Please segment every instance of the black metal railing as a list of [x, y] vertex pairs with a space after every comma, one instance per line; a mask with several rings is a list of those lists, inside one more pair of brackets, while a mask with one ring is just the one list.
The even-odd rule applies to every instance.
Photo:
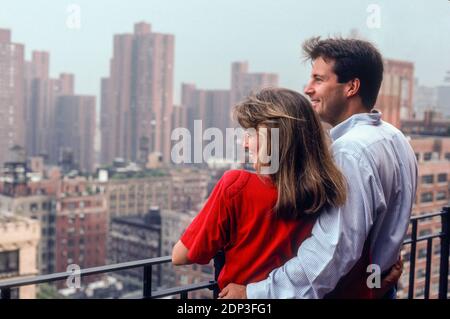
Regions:
[[[429, 299], [430, 295], [431, 275], [431, 264], [433, 256], [432, 252], [434, 239], [439, 238], [440, 240], [440, 255], [439, 278], [439, 286], [438, 299], [447, 299], [448, 289], [449, 255], [450, 245], [449, 247], [450, 213], [450, 207], [444, 207], [441, 212], [434, 213], [418, 216], [411, 217], [411, 232], [410, 239], [405, 240], [404, 247], [409, 245], [410, 249], [409, 260], [405, 260], [409, 263], [409, 274], [408, 295], [408, 299], [414, 298], [415, 285], [416, 265], [417, 257], [416, 259], [417, 243], [426, 242], [425, 278], [424, 299]], [[441, 231], [437, 233], [418, 236], [418, 228], [419, 222], [435, 218], [440, 216], [441, 220]]]
[[[115, 264], [97, 267], [82, 269], [77, 274], [82, 278], [90, 275], [103, 274], [123, 270], [139, 268], [143, 268], [143, 298], [160, 298], [173, 295], [180, 295], [180, 299], [188, 299], [188, 292], [204, 289], [208, 289], [213, 291], [214, 298], [217, 298], [218, 292], [218, 288], [216, 280], [198, 283], [172, 288], [155, 291], [152, 290], [152, 266], [171, 262], [171, 256], [160, 257], [134, 261]], [[0, 281], [1, 299], [10, 299], [12, 289], [30, 285], [55, 282], [62, 280], [66, 280], [75, 273], [69, 272], [63, 272], [26, 278], [11, 280]], [[214, 277], [217, 278], [218, 274], [217, 272]]]
[[[410, 245], [408, 298], [414, 298], [414, 290], [417, 243], [427, 241], [427, 246], [426, 273], [424, 298], [429, 299], [431, 275], [432, 241], [436, 238], [440, 238], [440, 260], [439, 283], [439, 299], [447, 299], [448, 285], [449, 253], [450, 207], [444, 207], [441, 212], [426, 215], [411, 217], [411, 238], [404, 241], [404, 246]], [[160, 298], [168, 296], [179, 295], [181, 299], [188, 299], [188, 292], [204, 289], [208, 289], [213, 291], [213, 297], [217, 299], [218, 291], [217, 278], [223, 264], [223, 254], [220, 254], [214, 258], [214, 267], [215, 269], [214, 280], [172, 288], [154, 291], [152, 289], [152, 267], [159, 264], [170, 263], [172, 257], [167, 256], [96, 267], [84, 269], [80, 270], [79, 276], [84, 277], [90, 275], [101, 274], [123, 270], [143, 267], [143, 298]], [[1, 299], [10, 299], [12, 289], [24, 286], [44, 283], [48, 283], [66, 279], [73, 275], [73, 272], [62, 272], [53, 274], [36, 276], [31, 278], [26, 278], [11, 280], [0, 281]], [[439, 233], [422, 236], [417, 236], [418, 221], [436, 217], [441, 216], [441, 230]]]

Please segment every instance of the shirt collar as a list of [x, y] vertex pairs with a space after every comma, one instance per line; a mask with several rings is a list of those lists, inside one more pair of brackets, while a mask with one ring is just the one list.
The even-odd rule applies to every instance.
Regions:
[[337, 140], [339, 138], [345, 134], [350, 130], [356, 126], [363, 124], [374, 125], [379, 125], [381, 122], [381, 112], [377, 111], [378, 110], [374, 110], [370, 113], [361, 113], [355, 114], [350, 117], [344, 121], [334, 127], [330, 130], [330, 134], [333, 141]]

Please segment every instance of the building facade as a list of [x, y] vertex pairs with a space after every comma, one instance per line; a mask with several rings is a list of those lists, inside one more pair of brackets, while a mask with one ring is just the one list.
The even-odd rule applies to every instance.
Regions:
[[[441, 211], [443, 207], [450, 205], [450, 137], [416, 136], [411, 137], [411, 144], [418, 160], [418, 183], [417, 187], [416, 200], [413, 206], [412, 216], [418, 216]], [[414, 295], [415, 298], [423, 298], [425, 289], [425, 281], [427, 250], [427, 241], [422, 241], [417, 244], [416, 255], [416, 263]], [[432, 240], [431, 275], [430, 298], [437, 298], [438, 294], [439, 275], [440, 267], [440, 240]], [[407, 295], [407, 288], [409, 285], [409, 259], [411, 255], [410, 246], [404, 248], [402, 253], [405, 264], [404, 271], [399, 286], [399, 297], [404, 299]], [[440, 216], [419, 222], [417, 236], [424, 236], [440, 232], [441, 226]], [[411, 229], [408, 230], [407, 239], [411, 238]]]
[[[111, 234], [108, 253], [110, 263], [117, 263], [171, 255], [172, 249], [196, 214], [169, 210], [161, 210], [157, 207], [152, 207], [148, 212], [137, 215], [113, 218], [111, 224]], [[214, 275], [212, 263], [205, 265], [198, 265], [174, 266], [170, 263], [152, 266], [152, 289], [166, 289], [195, 283], [211, 281]], [[138, 268], [118, 272], [114, 274], [123, 284], [124, 294], [142, 291], [143, 271]], [[202, 290], [189, 293], [189, 298], [212, 298], [212, 292]]]
[[[108, 230], [108, 220], [107, 201], [103, 190], [91, 184], [91, 182], [84, 177], [78, 176], [73, 178], [65, 176], [60, 182], [60, 186], [56, 195], [56, 239], [55, 266], [57, 272], [61, 272], [66, 271], [68, 266], [72, 264], [78, 265], [82, 268], [106, 265], [107, 236]], [[86, 277], [87, 281], [95, 280], [94, 276]]]
[[194, 84], [182, 84], [182, 105], [186, 110], [187, 114], [186, 116], [187, 122], [185, 127], [188, 128], [193, 137], [194, 131], [194, 120], [201, 120], [203, 129], [204, 130], [208, 128], [219, 128], [225, 136], [225, 128], [230, 127], [231, 119], [231, 113], [230, 90], [207, 90], [197, 89]]
[[249, 70], [248, 62], [233, 62], [231, 66], [231, 98], [230, 96], [231, 105], [233, 106], [252, 92], [256, 92], [264, 88], [271, 87], [278, 87], [278, 75], [273, 73], [250, 73]]
[[400, 120], [412, 118], [414, 112], [413, 105], [414, 70], [414, 64], [410, 62], [385, 59], [384, 62], [384, 69], [383, 80], [375, 107], [383, 113], [383, 120], [390, 123], [400, 129]]
[[24, 94], [25, 90], [24, 85], [24, 45], [15, 43], [11, 41], [11, 34], [10, 30], [4, 29], [0, 29], [0, 168], [5, 163], [8, 150], [15, 145], [25, 147], [25, 138], [26, 132], [24, 106], [25, 101]]
[[117, 157], [137, 162], [145, 162], [149, 153], [154, 152], [161, 152], [166, 163], [170, 158], [171, 135], [173, 100], [174, 40], [174, 35], [151, 32], [151, 25], [142, 22], [135, 25], [133, 34], [120, 34], [114, 36], [113, 55], [110, 64], [110, 76], [101, 80], [101, 126], [102, 164], [110, 164]]
[[25, 118], [27, 127], [26, 136], [26, 150], [28, 156], [42, 156], [46, 163], [50, 163], [57, 164], [58, 160], [56, 152], [55, 137], [55, 123], [56, 119], [55, 115], [57, 98], [61, 95], [74, 95], [74, 75], [65, 73], [60, 74], [59, 78], [55, 79], [49, 77], [50, 53], [43, 51], [33, 51], [31, 61], [26, 61], [25, 66], [25, 76], [24, 80], [25, 90]]
[[[0, 280], [7, 279], [17, 279], [24, 277], [32, 276], [38, 274], [38, 245], [40, 238], [40, 226], [38, 221], [27, 218], [15, 216], [10, 213], [6, 214], [0, 212]], [[36, 295], [36, 286], [34, 285], [20, 287], [17, 292], [12, 292], [12, 297], [18, 297], [22, 299], [33, 299]]]
[[56, 155], [61, 166], [64, 159], [64, 154], [68, 152], [72, 153], [75, 164], [81, 171], [91, 173], [94, 169], [94, 145], [96, 121], [95, 96], [68, 95], [59, 97], [57, 103], [55, 115], [55, 157]]

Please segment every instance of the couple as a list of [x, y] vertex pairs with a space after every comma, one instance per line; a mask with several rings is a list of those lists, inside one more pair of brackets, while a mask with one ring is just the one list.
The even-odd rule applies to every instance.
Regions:
[[[395, 284], [401, 274], [400, 249], [407, 230], [416, 189], [417, 165], [414, 153], [405, 137], [398, 129], [381, 120], [381, 114], [373, 109], [382, 82], [383, 64], [381, 55], [373, 45], [363, 40], [332, 38], [328, 39], [312, 38], [304, 43], [303, 50], [312, 63], [311, 78], [304, 92], [309, 96], [311, 103], [299, 93], [285, 89], [265, 89], [239, 103], [234, 109], [234, 116], [243, 128], [279, 128], [279, 170], [272, 174], [262, 174], [258, 155], [265, 146], [256, 134], [246, 136], [245, 142], [252, 156], [256, 157], [256, 174], [239, 169], [226, 172], [215, 187], [204, 207], [192, 222], [173, 249], [172, 260], [175, 265], [194, 263], [207, 264], [220, 249], [224, 251], [225, 263], [219, 276], [220, 298], [395, 298]], [[382, 285], [368, 285], [369, 269], [380, 269]], [[329, 148], [320, 120], [330, 123], [332, 144]]]

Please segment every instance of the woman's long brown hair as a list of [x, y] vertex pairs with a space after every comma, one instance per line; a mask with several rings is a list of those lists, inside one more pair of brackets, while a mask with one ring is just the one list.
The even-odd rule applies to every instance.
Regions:
[[294, 219], [302, 215], [309, 215], [319, 212], [324, 205], [339, 206], [344, 205], [346, 198], [346, 182], [343, 175], [334, 163], [326, 142], [325, 134], [319, 119], [308, 100], [300, 94], [291, 90], [279, 88], [268, 88], [248, 97], [234, 108], [234, 117], [244, 129], [267, 127], [270, 134], [270, 128], [279, 128], [279, 170], [270, 176], [278, 191], [278, 198], [274, 209], [279, 216], [288, 219]]

